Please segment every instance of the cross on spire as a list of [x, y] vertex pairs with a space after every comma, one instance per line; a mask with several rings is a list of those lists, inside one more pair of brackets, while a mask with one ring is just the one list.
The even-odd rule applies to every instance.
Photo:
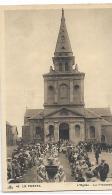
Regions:
[[62, 18], [64, 18], [64, 9], [62, 7]]

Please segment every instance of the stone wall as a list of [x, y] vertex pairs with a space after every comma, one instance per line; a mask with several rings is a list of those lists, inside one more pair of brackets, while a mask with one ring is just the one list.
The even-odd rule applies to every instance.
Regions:
[[30, 143], [32, 141], [31, 137], [31, 133], [30, 126], [22, 126], [22, 136], [24, 143]]
[[[44, 126], [43, 120], [29, 120], [29, 124], [27, 127], [27, 125], [22, 127], [22, 136], [24, 140], [26, 143], [29, 142], [27, 143], [32, 142], [44, 142], [44, 128], [43, 124]], [[41, 136], [36, 133], [36, 128], [37, 128], [40, 127], [41, 131]]]
[[105, 137], [105, 142], [109, 144], [112, 144], [112, 126], [103, 126], [102, 128], [101, 135], [104, 135]]
[[101, 140], [101, 123], [100, 119], [87, 119], [86, 122], [85, 126], [86, 134], [85, 132], [86, 138], [85, 136], [86, 140], [92, 140], [92, 137], [90, 135], [90, 131], [91, 127], [94, 127], [95, 131], [95, 137], [94, 136], [93, 140], [96, 139], [95, 140], [100, 142]]
[[[77, 119], [70, 118], [66, 119], [68, 118], [64, 119], [66, 118], [61, 119], [63, 118], [59, 119], [45, 119], [44, 124], [44, 137], [45, 135], [44, 139], [46, 143], [47, 141], [48, 143], [49, 139], [47, 136], [49, 133], [49, 126], [52, 125], [54, 126], [54, 140], [52, 140], [56, 142], [59, 141], [59, 130], [60, 124], [65, 123], [67, 123], [69, 126], [69, 140], [72, 142], [77, 144], [78, 142], [82, 140], [83, 142], [85, 139], [85, 127], [84, 123], [85, 125], [84, 119], [80, 118], [80, 119], [75, 118]], [[80, 126], [80, 135], [81, 136], [77, 137], [75, 131], [75, 126], [78, 125]]]

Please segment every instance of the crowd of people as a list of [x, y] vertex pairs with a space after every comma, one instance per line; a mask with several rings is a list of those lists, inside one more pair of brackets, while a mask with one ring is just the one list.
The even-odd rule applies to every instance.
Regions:
[[76, 146], [68, 147], [67, 150], [67, 156], [70, 164], [71, 170], [71, 174], [74, 179], [74, 181], [79, 182], [85, 182], [92, 181], [90, 182], [101, 181], [105, 181], [107, 178], [109, 171], [109, 166], [106, 162], [105, 160], [101, 160], [101, 162], [102, 163], [98, 164], [98, 157], [96, 157], [96, 152], [99, 156], [99, 153], [101, 153], [101, 151], [99, 147], [96, 147], [94, 151], [96, 160], [96, 162], [95, 164], [90, 161], [87, 150], [87, 143], [85, 142], [81, 142]]
[[[37, 176], [37, 182], [58, 182], [65, 181], [65, 176], [63, 168], [64, 167], [60, 164], [58, 156], [59, 152], [59, 144], [52, 144], [48, 143], [50, 144], [45, 144], [27, 145], [18, 146], [13, 152], [11, 158], [8, 158], [7, 167], [7, 177], [9, 182], [19, 182], [23, 179], [23, 175], [30, 169], [34, 166], [36, 166]], [[54, 169], [50, 170], [51, 165]]]
[[[18, 146], [12, 153], [12, 157], [8, 158], [7, 169], [7, 176], [9, 183], [14, 183], [23, 181], [23, 175], [30, 169], [35, 166], [36, 167], [37, 181], [35, 182], [65, 182], [66, 180], [66, 175], [63, 166], [60, 162], [60, 160], [59, 156], [63, 153], [63, 157], [68, 159], [68, 163], [69, 162], [72, 181], [76, 182], [101, 181], [106, 181], [109, 171], [109, 167], [108, 162], [107, 164], [105, 160], [101, 160], [101, 163], [99, 163], [99, 157], [103, 149], [100, 143], [95, 144], [84, 142], [80, 142], [77, 145], [73, 144], [66, 140], [62, 140], [57, 143], [53, 143], [41, 144], [40, 143], [27, 145], [21, 144], [23, 145], [18, 145]], [[90, 160], [88, 154], [88, 152], [92, 152], [93, 151], [96, 159], [96, 163], [94, 164]], [[109, 149], [105, 151], [111, 152], [111, 146], [110, 149]]]
[[107, 152], [112, 152], [112, 144], [105, 143], [101, 143], [92, 141], [88, 142], [86, 144], [86, 150], [89, 152], [95, 151], [98, 147], [100, 150], [100, 151]]

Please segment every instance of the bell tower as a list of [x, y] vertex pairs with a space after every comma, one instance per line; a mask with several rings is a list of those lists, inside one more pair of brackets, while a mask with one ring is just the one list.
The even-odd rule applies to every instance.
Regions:
[[[78, 70], [78, 66], [75, 62], [75, 58], [73, 54], [69, 38], [65, 21], [64, 11], [62, 8], [62, 11], [61, 22], [58, 36], [55, 50], [53, 58], [52, 57], [53, 62], [53, 66], [50, 66], [50, 68], [49, 73], [43, 75], [44, 81], [44, 108], [45, 112], [48, 112], [59, 108], [64, 107], [74, 110], [74, 109], [80, 111], [78, 112], [83, 112], [84, 110], [84, 76], [86, 75]], [[72, 68], [74, 64], [75, 68]]]
[[55, 71], [64, 73], [65, 72], [71, 72], [73, 70], [74, 60], [73, 52], [72, 51], [70, 42], [66, 26], [64, 14], [64, 10], [62, 8], [62, 16], [61, 21], [60, 28], [57, 41], [56, 46], [56, 48], [54, 54], [53, 61], [54, 65], [54, 69]]

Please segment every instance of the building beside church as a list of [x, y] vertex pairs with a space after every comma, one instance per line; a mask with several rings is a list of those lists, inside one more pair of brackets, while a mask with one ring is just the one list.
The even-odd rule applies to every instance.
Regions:
[[51, 65], [49, 73], [43, 75], [44, 83], [44, 109], [27, 109], [24, 118], [24, 125], [22, 128], [22, 133], [23, 139], [26, 143], [35, 142], [35, 143], [40, 142], [47, 142], [52, 141], [57, 142], [61, 139], [65, 139], [77, 144], [80, 140], [84, 141], [85, 140], [90, 141], [90, 140], [102, 142], [112, 143], [112, 116], [111, 112], [109, 108], [86, 108], [84, 102], [84, 81], [85, 73], [79, 71], [78, 66], [75, 62], [75, 58], [73, 54], [67, 30], [65, 21], [64, 10], [62, 10], [62, 14], [60, 28], [53, 58], [52, 57], [53, 63], [53, 68]]
[[16, 126], [12, 126], [7, 120], [6, 122], [6, 140], [7, 146], [13, 146], [17, 144], [18, 136], [18, 131]]

